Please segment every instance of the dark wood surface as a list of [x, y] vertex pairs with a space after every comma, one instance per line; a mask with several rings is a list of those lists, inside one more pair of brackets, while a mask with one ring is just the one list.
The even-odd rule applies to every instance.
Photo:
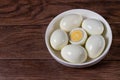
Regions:
[[[0, 0], [0, 80], [120, 80], [120, 0]], [[49, 23], [55, 16], [64, 11], [71, 9], [75, 9], [76, 8], [82, 8], [92, 10], [102, 15], [109, 23], [113, 32], [113, 42], [110, 51], [109, 51], [107, 56], [99, 63], [93, 66], [87, 68], [79, 69], [75, 69], [66, 67], [56, 62], [50, 55], [46, 47], [44, 38], [46, 29]]]

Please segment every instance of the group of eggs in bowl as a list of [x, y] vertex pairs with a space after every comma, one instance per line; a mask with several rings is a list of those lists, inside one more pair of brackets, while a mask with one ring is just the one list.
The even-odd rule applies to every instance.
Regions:
[[[59, 62], [67, 66], [73, 67], [75, 67], [70, 65], [72, 64], [76, 64], [80, 65], [92, 61], [100, 56], [104, 50], [105, 50], [107, 41], [104, 39], [106, 38], [104, 34], [106, 30], [105, 31], [105, 27], [102, 21], [99, 20], [99, 19], [87, 17], [83, 15], [76, 14], [74, 13], [65, 15], [58, 20], [53, 19], [52, 23], [51, 21], [53, 27], [49, 31], [51, 32], [48, 32], [48, 30], [51, 24], [48, 26], [47, 33], [49, 33], [49, 38], [47, 35], [46, 37], [46, 41], [48, 49], [53, 57]], [[54, 20], [55, 22], [55, 23], [53, 22]]]

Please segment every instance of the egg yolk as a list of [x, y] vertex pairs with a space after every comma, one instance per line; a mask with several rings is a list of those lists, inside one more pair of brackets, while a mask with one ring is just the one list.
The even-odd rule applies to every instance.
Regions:
[[74, 30], [76, 31], [72, 31], [70, 34], [70, 37], [71, 41], [77, 42], [81, 40], [83, 36], [82, 31], [78, 30]]

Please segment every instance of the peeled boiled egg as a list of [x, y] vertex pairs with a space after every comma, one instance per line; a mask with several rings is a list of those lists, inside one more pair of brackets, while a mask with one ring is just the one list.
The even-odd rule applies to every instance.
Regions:
[[60, 29], [56, 29], [58, 30], [55, 30], [52, 34], [50, 38], [50, 43], [53, 49], [57, 50], [61, 50], [62, 48], [68, 44], [68, 37], [66, 32]]
[[80, 26], [83, 19], [84, 18], [80, 15], [76, 14], [70, 14], [66, 16], [61, 19], [60, 24], [60, 28], [65, 31], [68, 32], [75, 28], [81, 27]]
[[63, 48], [62, 48], [61, 52], [61, 56], [64, 57], [62, 58], [69, 62], [74, 63], [82, 63], [86, 61], [87, 57], [87, 53], [85, 49], [81, 46], [79, 45], [75, 45], [72, 44], [68, 45]]
[[104, 27], [101, 21], [94, 19], [85, 19], [82, 24], [82, 28], [86, 30], [89, 35], [91, 35], [102, 34], [104, 30]]
[[103, 51], [105, 47], [105, 41], [103, 37], [104, 36], [98, 35], [93, 35], [89, 37], [87, 41], [85, 46], [88, 52], [88, 56], [91, 58], [97, 58]]
[[69, 35], [70, 35], [70, 43], [75, 44], [79, 44], [83, 45], [85, 42], [87, 38], [87, 34], [84, 29], [80, 28], [76, 28], [72, 30]]

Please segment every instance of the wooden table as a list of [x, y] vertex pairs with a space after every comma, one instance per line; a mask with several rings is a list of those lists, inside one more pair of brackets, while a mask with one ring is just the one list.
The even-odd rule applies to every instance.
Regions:
[[[0, 80], [120, 80], [120, 0], [68, 0], [0, 0]], [[113, 42], [110, 50], [108, 55], [99, 63], [93, 66], [87, 68], [79, 69], [69, 68], [62, 65], [58, 63], [52, 58], [47, 49], [45, 43], [44, 37], [47, 26], [52, 19], [57, 15], [64, 11], [71, 9], [75, 9], [76, 8], [82, 8], [92, 10], [102, 15], [109, 23], [112, 29], [113, 33]]]

